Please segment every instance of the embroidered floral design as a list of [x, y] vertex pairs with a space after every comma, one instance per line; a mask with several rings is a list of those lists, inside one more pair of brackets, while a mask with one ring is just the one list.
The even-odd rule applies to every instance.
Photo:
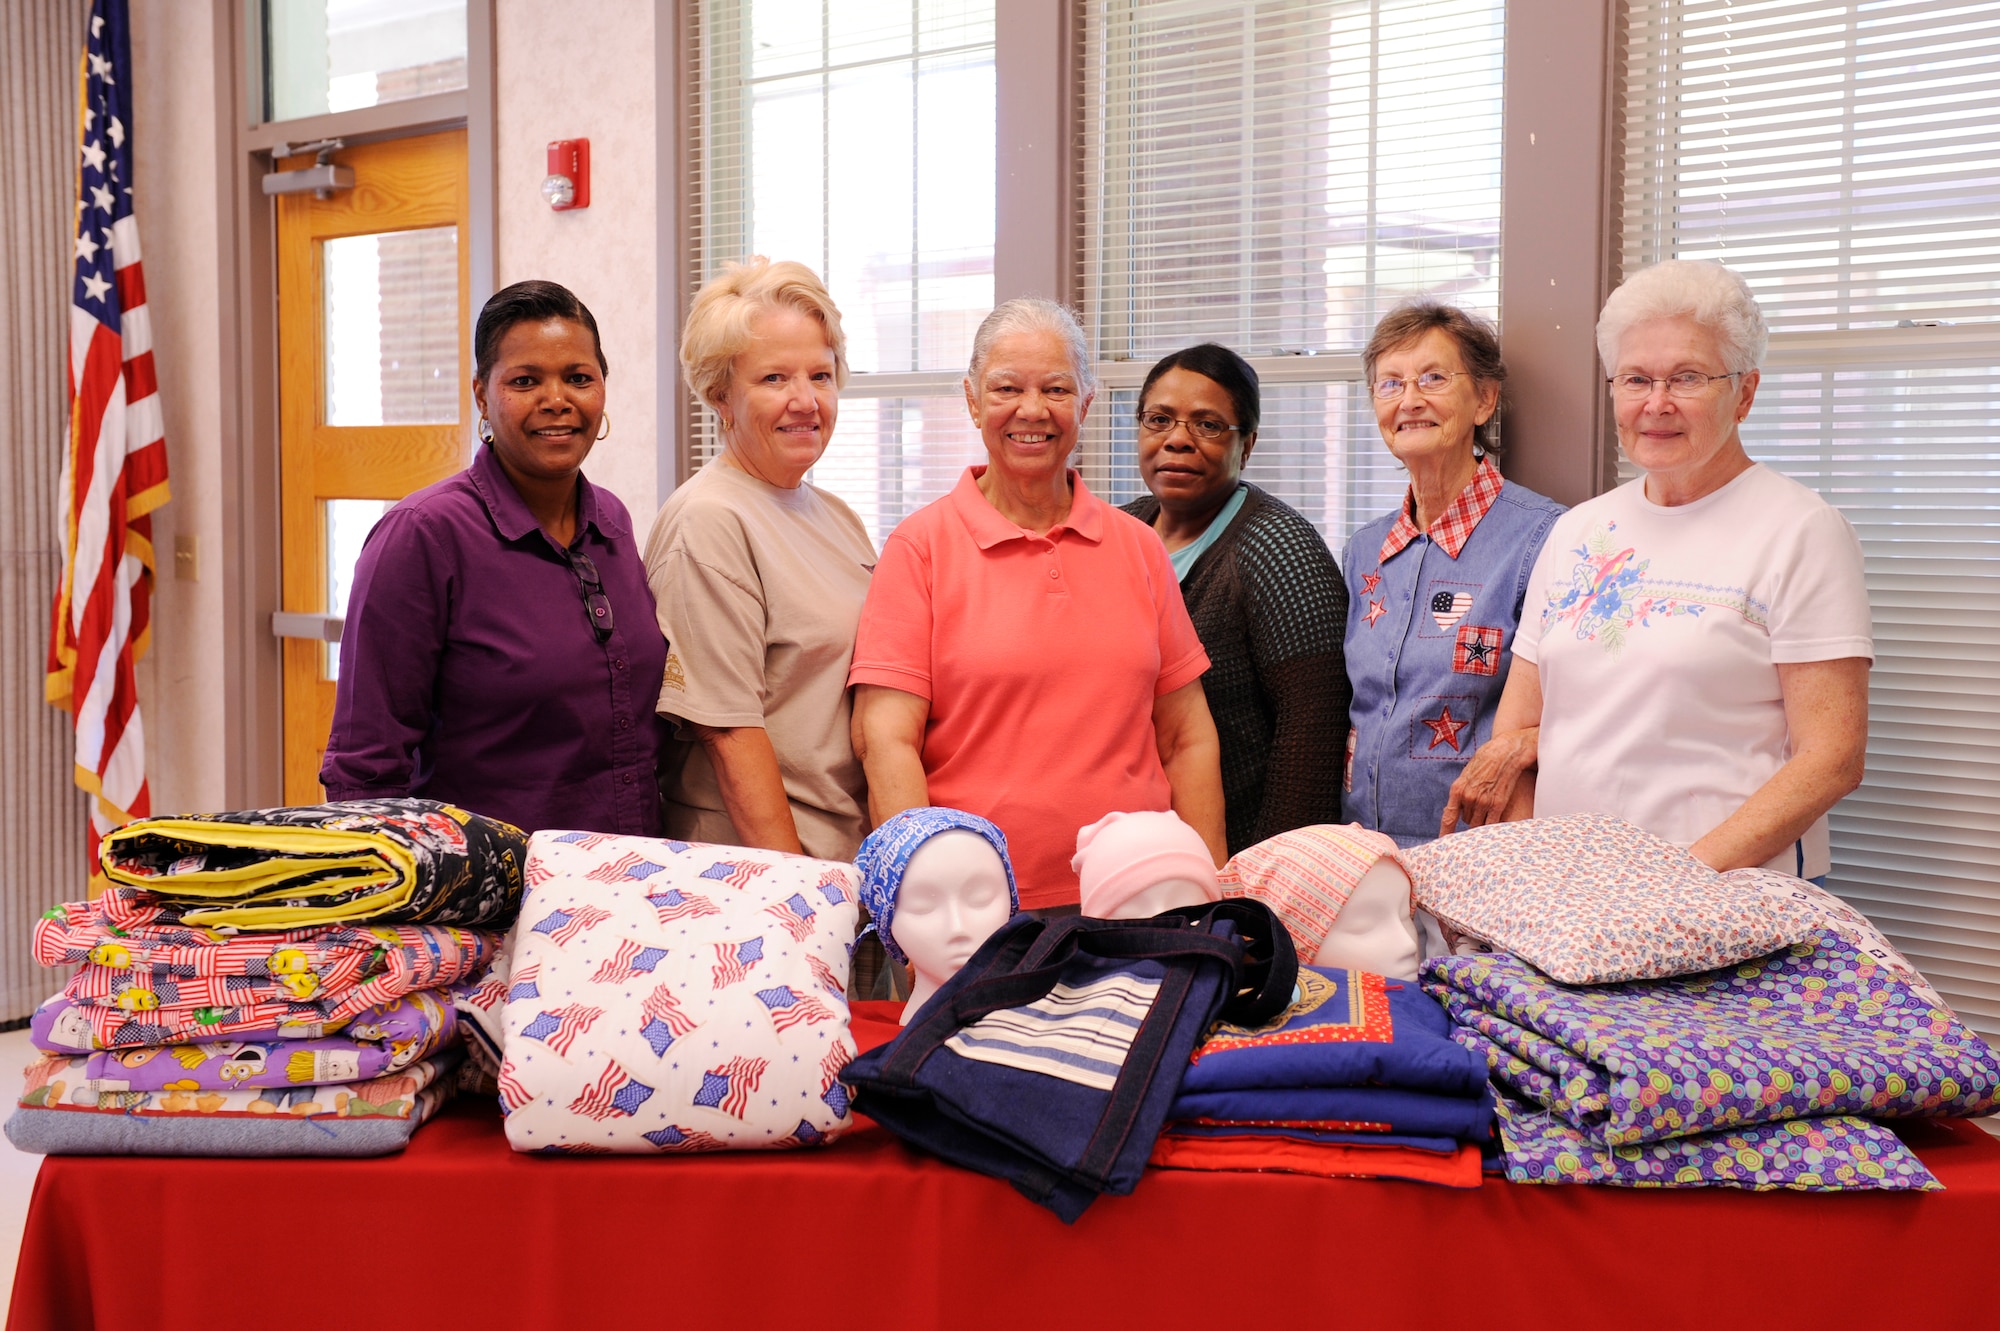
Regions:
[[1600, 643], [1613, 657], [1623, 651], [1629, 631], [1652, 626], [1653, 622], [1682, 616], [1698, 616], [1711, 609], [1733, 612], [1759, 627], [1769, 627], [1769, 605], [1750, 596], [1745, 588], [1648, 577], [1652, 560], [1639, 557], [1636, 549], [1613, 539], [1618, 525], [1611, 521], [1592, 530], [1583, 542], [1569, 551], [1576, 557], [1567, 584], [1550, 587], [1542, 619], [1544, 630], [1556, 624], [1571, 625], [1579, 641]]

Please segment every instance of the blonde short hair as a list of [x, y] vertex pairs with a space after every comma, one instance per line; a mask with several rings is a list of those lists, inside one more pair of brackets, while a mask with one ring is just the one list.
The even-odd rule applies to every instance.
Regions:
[[725, 264], [722, 271], [703, 285], [694, 301], [681, 336], [679, 357], [685, 382], [699, 402], [713, 409], [730, 390], [732, 361], [751, 344], [750, 321], [758, 314], [770, 308], [791, 307], [819, 321], [835, 359], [836, 387], [845, 387], [848, 371], [840, 313], [823, 283], [811, 269], [795, 261], [774, 261], [758, 254], [738, 263]]
[[1606, 374], [1616, 372], [1621, 337], [1635, 325], [1655, 319], [1687, 315], [1715, 334], [1725, 368], [1732, 373], [1757, 369], [1768, 346], [1768, 329], [1759, 304], [1744, 278], [1716, 260], [1666, 260], [1637, 271], [1612, 293], [1604, 305], [1596, 330], [1598, 349]]

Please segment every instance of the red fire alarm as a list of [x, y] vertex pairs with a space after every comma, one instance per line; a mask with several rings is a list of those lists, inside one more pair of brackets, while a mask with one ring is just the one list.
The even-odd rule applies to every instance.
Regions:
[[571, 139], [551, 142], [547, 145], [547, 174], [541, 186], [541, 193], [555, 212], [589, 207], [589, 139]]

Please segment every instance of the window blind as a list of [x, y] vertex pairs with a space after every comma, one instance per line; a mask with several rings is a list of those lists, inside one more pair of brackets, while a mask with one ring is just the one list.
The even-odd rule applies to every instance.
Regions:
[[1816, 489], [1853, 521], [1864, 550], [1877, 653], [1870, 685], [1870, 739], [1865, 784], [1833, 811], [1833, 888], [1872, 916], [1978, 1031], [2000, 1039], [2000, 572], [2000, 166], [1991, 128], [2000, 118], [2000, 10], [1987, 4], [1910, 0], [1840, 3], [1823, 0], [1632, 0], [1628, 13], [1623, 257], [1626, 271], [1668, 257], [1723, 259], [1750, 281], [1774, 330], [1758, 400], [1742, 431], [1750, 454]]
[[1361, 379], [1359, 354], [1380, 315], [1411, 295], [1433, 295], [1492, 318], [1498, 309], [1503, 8], [1499, 0], [1346, 0], [1336, 3], [1219, 3], [1215, 0], [1086, 0], [1083, 11], [1079, 293], [1106, 387], [1086, 435], [1085, 474], [1118, 502], [1139, 494], [1130, 418], [1147, 368], [1164, 353], [1206, 340], [1220, 341], [1253, 361], [1265, 384], [1265, 423], [1246, 475], [1306, 514], [1337, 549], [1350, 530], [1398, 503], [1405, 481], [1382, 444]]
[[[808, 478], [853, 505], [878, 544], [905, 514], [943, 492], [979, 448], [958, 388], [974, 330], [993, 304], [995, 149], [994, 16], [993, 0], [704, 0], [685, 6], [692, 139], [689, 228], [692, 288], [751, 253], [804, 262], [822, 276], [842, 313], [852, 376], [827, 453]], [[703, 465], [719, 448], [712, 416], [697, 409], [691, 413], [694, 463]]]

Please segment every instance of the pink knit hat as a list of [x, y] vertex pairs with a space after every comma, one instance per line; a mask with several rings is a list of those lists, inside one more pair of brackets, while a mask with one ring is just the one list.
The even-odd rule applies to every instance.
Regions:
[[1383, 834], [1351, 824], [1312, 826], [1282, 833], [1242, 850], [1226, 864], [1220, 874], [1224, 894], [1230, 897], [1248, 896], [1263, 902], [1286, 924], [1302, 962], [1315, 956], [1360, 879], [1382, 856], [1396, 854], [1395, 841]]
[[1169, 879], [1186, 879], [1200, 886], [1209, 900], [1219, 900], [1223, 892], [1209, 850], [1199, 834], [1172, 812], [1113, 812], [1079, 831], [1072, 867], [1080, 878], [1082, 915], [1094, 918], [1109, 918], [1118, 908], [1149, 887]]

